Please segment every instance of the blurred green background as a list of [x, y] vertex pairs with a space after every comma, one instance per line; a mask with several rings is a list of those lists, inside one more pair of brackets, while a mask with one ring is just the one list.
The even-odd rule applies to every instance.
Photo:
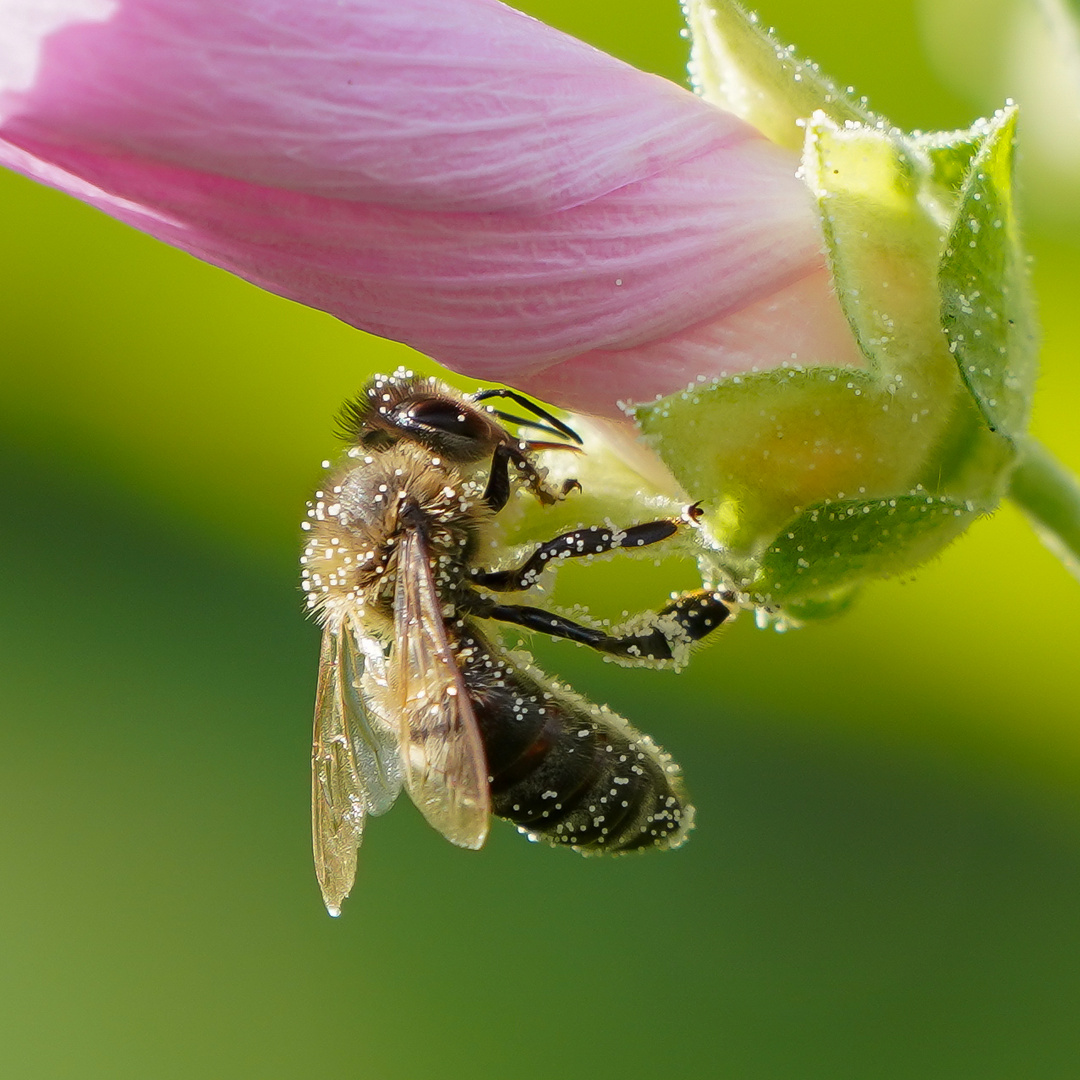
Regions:
[[[310, 866], [307, 755], [319, 632], [302, 617], [296, 569], [301, 508], [333, 444], [332, 414], [371, 372], [417, 361], [408, 351], [261, 292], [16, 176], [0, 175], [3, 238], [0, 289], [0, 1075], [21, 1078], [531, 1078], [721, 1077], [742, 1080], [1075, 1078], [1080, 1072], [1080, 590], [1007, 505], [913, 578], [875, 586], [843, 620], [781, 637], [742, 619], [683, 675], [617, 669], [568, 644], [535, 643], [542, 664], [649, 730], [682, 762], [700, 814], [692, 843], [669, 856], [589, 861], [527, 843], [503, 825], [482, 854], [457, 851], [426, 827], [406, 800], [369, 830], [357, 889], [338, 922], [325, 916]], [[926, 129], [963, 125], [998, 102], [957, 97], [930, 66], [915, 5], [769, 0], [761, 17], [899, 124]], [[1028, 211], [1046, 345], [1034, 430], [1063, 460], [1080, 469], [1077, 272], [1080, 230], [1041, 204]], [[640, 66], [682, 81], [686, 49], [674, 0], [535, 0], [526, 10]], [[603, 612], [655, 604], [671, 587], [667, 575], [570, 568], [559, 585]]]

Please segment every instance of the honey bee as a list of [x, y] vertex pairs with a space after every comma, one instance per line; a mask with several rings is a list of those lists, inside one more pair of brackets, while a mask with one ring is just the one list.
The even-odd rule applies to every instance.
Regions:
[[[374, 378], [341, 412], [341, 433], [351, 448], [309, 505], [302, 577], [308, 606], [323, 624], [312, 755], [313, 845], [317, 875], [327, 909], [335, 917], [352, 886], [366, 818], [387, 812], [403, 786], [428, 822], [459, 847], [479, 849], [486, 840], [491, 814], [508, 819], [531, 838], [589, 853], [675, 847], [683, 842], [694, 818], [677, 765], [654, 742], [608, 709], [591, 703], [536, 669], [527, 653], [505, 649], [482, 623], [501, 622], [586, 644], [625, 663], [674, 664], [730, 614], [725, 594], [707, 589], [681, 596], [621, 634], [611, 634], [535, 607], [502, 603], [495, 594], [529, 590], [554, 561], [655, 544], [698, 521], [699, 510], [626, 528], [581, 528], [539, 545], [519, 566], [488, 570], [480, 562], [495, 517], [518, 488], [548, 506], [580, 486], [573, 480], [554, 490], [534, 457], [540, 449], [576, 449], [581, 440], [569, 427], [528, 399], [510, 390], [488, 390], [466, 397], [440, 382], [402, 371]], [[481, 403], [495, 396], [511, 399], [532, 416], [511, 416]], [[503, 423], [539, 430], [559, 440], [544, 442], [514, 437]]]

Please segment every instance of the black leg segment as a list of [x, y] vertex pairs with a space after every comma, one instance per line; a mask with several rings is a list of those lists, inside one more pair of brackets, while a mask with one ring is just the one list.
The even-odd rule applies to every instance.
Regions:
[[618, 549], [632, 549], [657, 543], [674, 535], [680, 524], [680, 519], [663, 519], [634, 526], [624, 531], [603, 527], [583, 528], [557, 537], [543, 544], [520, 566], [511, 570], [490, 572], [474, 571], [471, 576], [472, 583], [496, 591], [525, 591], [534, 585], [549, 562], [566, 558], [574, 558], [604, 553]]
[[544, 449], [552, 448], [573, 450], [577, 448], [562, 443], [554, 444], [533, 443], [497, 445], [493, 453], [489, 475], [484, 494], [484, 500], [493, 512], [497, 513], [504, 508], [509, 499], [512, 489], [509, 467], [512, 462], [529, 489], [543, 505], [552, 505], [571, 490], [581, 488], [577, 480], [567, 480], [563, 485], [560, 493], [555, 493], [545, 485], [542, 475], [533, 465], [526, 452], [539, 448]]
[[702, 639], [722, 624], [731, 613], [720, 592], [699, 589], [678, 598], [654, 615], [643, 620], [639, 628], [618, 636], [585, 626], [559, 615], [531, 606], [497, 604], [479, 596], [471, 614], [493, 619], [580, 643], [606, 654], [632, 660], [667, 662], [681, 659], [680, 654], [691, 644]]
[[492, 511], [497, 513], [504, 508], [509, 499], [511, 492], [511, 484], [509, 475], [510, 449], [505, 445], [497, 445], [493, 454], [490, 471], [483, 498]]

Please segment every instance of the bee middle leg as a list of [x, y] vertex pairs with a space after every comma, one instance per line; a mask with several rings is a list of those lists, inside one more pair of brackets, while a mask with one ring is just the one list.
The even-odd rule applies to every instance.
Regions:
[[681, 655], [689, 645], [702, 639], [721, 625], [732, 614], [724, 599], [731, 599], [730, 594], [704, 589], [681, 595], [649, 618], [638, 628], [625, 634], [613, 635], [575, 622], [562, 616], [531, 606], [498, 604], [479, 596], [471, 613], [589, 646], [603, 653], [629, 660], [664, 662], [681, 662]]
[[[619, 549], [634, 549], [659, 542], [673, 536], [685, 519], [659, 519], [623, 530], [601, 527], [584, 528], [563, 534], [539, 546], [520, 567], [503, 571], [472, 571], [470, 577], [471, 583], [496, 591], [524, 591], [534, 586], [551, 560], [582, 557], [604, 553]], [[691, 507], [688, 513], [692, 521], [697, 507]]]

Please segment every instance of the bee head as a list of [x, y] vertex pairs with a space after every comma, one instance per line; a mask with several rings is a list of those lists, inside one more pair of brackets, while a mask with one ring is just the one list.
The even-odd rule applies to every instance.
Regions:
[[508, 432], [486, 411], [478, 408], [457, 392], [434, 378], [378, 376], [369, 383], [358, 398], [346, 403], [339, 417], [339, 435], [351, 445], [376, 450], [385, 449], [404, 439], [416, 442], [448, 461], [463, 464], [476, 462], [491, 454], [495, 446], [514, 441]]

